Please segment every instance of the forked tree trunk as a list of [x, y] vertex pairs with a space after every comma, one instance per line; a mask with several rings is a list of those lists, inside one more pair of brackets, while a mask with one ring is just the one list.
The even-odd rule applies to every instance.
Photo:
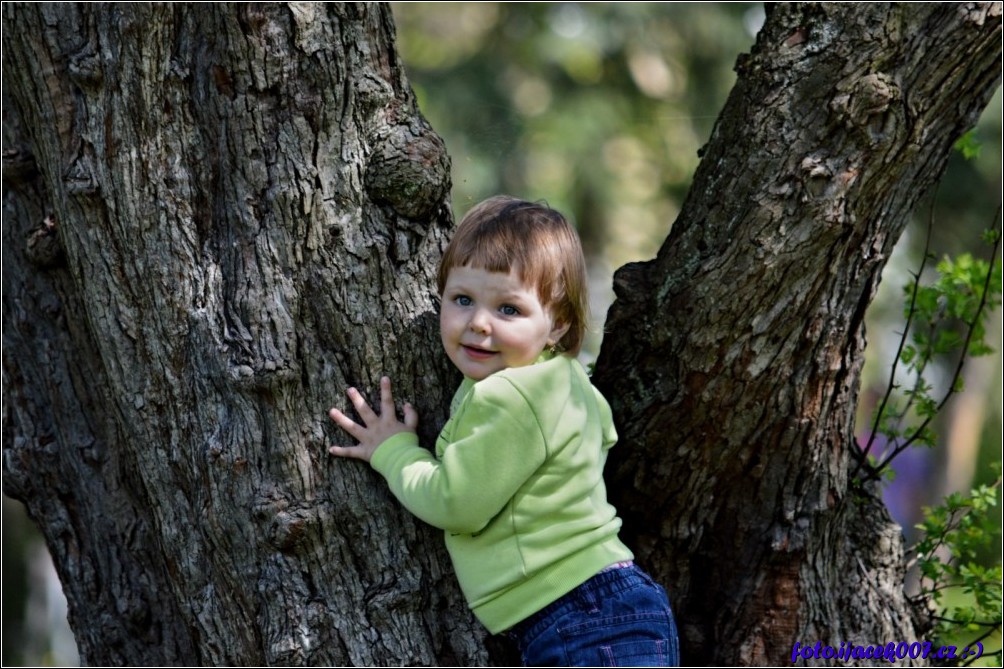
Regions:
[[[457, 379], [438, 346], [432, 273], [450, 229], [448, 160], [441, 143], [419, 115], [394, 51], [392, 22], [386, 5], [292, 3], [260, 5], [4, 5], [4, 492], [22, 500], [43, 531], [64, 584], [83, 661], [94, 664], [475, 664], [511, 662], [506, 646], [485, 638], [461, 599], [439, 535], [396, 505], [377, 476], [359, 463], [329, 460], [322, 446], [337, 437], [324, 415], [349, 384], [371, 389], [385, 372], [420, 409], [426, 439], [436, 432]], [[848, 448], [862, 344], [861, 316], [907, 211], [940, 173], [952, 140], [974, 121], [1000, 74], [1000, 5], [777, 7], [772, 13], [708, 147], [684, 213], [656, 262], [622, 271], [597, 379], [617, 406], [624, 443], [610, 475], [640, 557], [671, 587], [684, 632], [684, 660], [718, 663], [788, 661], [794, 640], [890, 640], [913, 633], [902, 591], [899, 534], [870, 496], [847, 490]]]
[[926, 617], [905, 598], [903, 541], [873, 485], [855, 489], [848, 477], [856, 464], [853, 428], [864, 345], [864, 317], [886, 261], [915, 204], [940, 177], [955, 140], [974, 124], [1001, 80], [1001, 4], [776, 4], [751, 54], [738, 61], [739, 80], [720, 116], [683, 209], [655, 261], [623, 267], [614, 278], [616, 294], [594, 380], [613, 402], [624, 448], [615, 450], [607, 475], [622, 513], [630, 519], [628, 538], [674, 596], [688, 663], [783, 665], [791, 663], [794, 644], [870, 644], [919, 640]]

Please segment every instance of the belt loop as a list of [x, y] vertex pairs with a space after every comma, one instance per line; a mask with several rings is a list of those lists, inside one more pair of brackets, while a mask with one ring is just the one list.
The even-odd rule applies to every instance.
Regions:
[[595, 613], [599, 611], [601, 602], [598, 596], [596, 584], [593, 578], [580, 586], [577, 591], [577, 595], [584, 606], [582, 607], [590, 613]]

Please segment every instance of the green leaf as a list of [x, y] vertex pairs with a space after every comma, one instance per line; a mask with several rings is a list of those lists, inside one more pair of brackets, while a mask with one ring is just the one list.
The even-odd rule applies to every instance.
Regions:
[[975, 135], [975, 130], [969, 130], [956, 141], [953, 148], [961, 153], [965, 159], [970, 160], [979, 156], [981, 148], [981, 144], [977, 139]]

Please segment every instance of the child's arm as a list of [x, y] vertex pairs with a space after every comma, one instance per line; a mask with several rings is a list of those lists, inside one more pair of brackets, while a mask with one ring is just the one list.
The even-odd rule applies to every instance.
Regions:
[[381, 383], [381, 411], [378, 416], [355, 388], [349, 388], [348, 395], [364, 424], [359, 425], [335, 407], [330, 410], [329, 415], [336, 424], [360, 443], [351, 447], [331, 446], [328, 451], [333, 455], [360, 459], [370, 463], [373, 454], [382, 443], [394, 435], [404, 432], [415, 433], [418, 423], [418, 415], [410, 403], [404, 403], [404, 422], [398, 420], [392, 395], [390, 379], [382, 376]]
[[439, 457], [400, 438], [390, 439], [376, 453], [370, 464], [384, 476], [393, 493], [411, 512], [429, 524], [456, 534], [466, 534], [480, 531], [500, 512], [546, 459], [546, 446], [540, 426], [531, 408], [507, 379], [493, 377], [477, 383], [453, 422], [453, 427]]
[[409, 410], [406, 406], [404, 424], [397, 422], [388, 384], [382, 387], [381, 411], [391, 417], [386, 430], [379, 428], [385, 418], [376, 415], [357, 393], [349, 393], [367, 427], [358, 425], [336, 410], [330, 414], [336, 422], [361, 442], [356, 448], [331, 447], [331, 454], [365, 459], [384, 476], [394, 495], [414, 514], [429, 524], [454, 533], [472, 533], [480, 530], [495, 516], [545, 460], [546, 448], [540, 427], [531, 408], [506, 379], [491, 379], [478, 384], [477, 397], [469, 403], [441, 459], [417, 445], [417, 437], [404, 438], [403, 432], [408, 432]]

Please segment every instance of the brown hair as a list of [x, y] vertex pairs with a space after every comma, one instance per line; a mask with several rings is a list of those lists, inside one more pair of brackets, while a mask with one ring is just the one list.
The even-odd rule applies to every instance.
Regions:
[[449, 272], [453, 267], [468, 266], [505, 274], [515, 270], [524, 284], [534, 286], [541, 303], [550, 309], [556, 320], [570, 327], [557, 345], [562, 351], [576, 355], [581, 347], [586, 326], [588, 303], [585, 263], [578, 235], [561, 213], [544, 204], [528, 202], [506, 195], [498, 195], [482, 201], [467, 212], [443, 255], [438, 272], [438, 290], [443, 293]]

